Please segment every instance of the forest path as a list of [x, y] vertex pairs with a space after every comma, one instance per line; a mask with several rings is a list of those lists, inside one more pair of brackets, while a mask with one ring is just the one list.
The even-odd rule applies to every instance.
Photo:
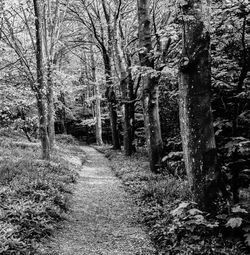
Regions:
[[[63, 229], [57, 232], [50, 245], [51, 249], [55, 251], [60, 255], [140, 255], [146, 255], [155, 254], [155, 250], [146, 234], [141, 227], [136, 221], [137, 213], [136, 207], [130, 197], [124, 190], [120, 181], [112, 172], [107, 158], [93, 148], [86, 146], [81, 146], [81, 148], [86, 154], [87, 159], [79, 172], [80, 177], [77, 183], [74, 187], [74, 191], [71, 203], [72, 207], [69, 220], [65, 222]], [[70, 161], [76, 164], [81, 164], [81, 159], [77, 158], [70, 158]]]

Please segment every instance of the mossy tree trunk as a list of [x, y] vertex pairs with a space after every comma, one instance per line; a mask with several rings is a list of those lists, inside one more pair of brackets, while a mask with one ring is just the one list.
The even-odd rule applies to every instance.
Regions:
[[183, 42], [182, 55], [180, 66], [179, 88], [180, 92], [180, 120], [182, 140], [186, 170], [194, 200], [202, 210], [210, 211], [217, 195], [218, 185], [217, 157], [211, 106], [210, 102], [211, 98], [211, 75], [210, 42], [209, 26], [210, 12], [209, 0], [205, 1], [197, 0], [189, 0], [182, 6], [183, 20], [183, 34], [182, 38]]
[[143, 70], [147, 73], [144, 75], [143, 84], [143, 96], [142, 100], [144, 116], [144, 121], [147, 144], [149, 156], [150, 164], [150, 170], [156, 173], [161, 164], [163, 143], [162, 142], [159, 113], [158, 98], [158, 86], [160, 74], [154, 69], [154, 61], [152, 51], [151, 33], [150, 18], [148, 12], [149, 9], [148, 4], [148, 0], [137, 0], [138, 11], [139, 31], [139, 45], [140, 51], [139, 55], [141, 66], [147, 67]]

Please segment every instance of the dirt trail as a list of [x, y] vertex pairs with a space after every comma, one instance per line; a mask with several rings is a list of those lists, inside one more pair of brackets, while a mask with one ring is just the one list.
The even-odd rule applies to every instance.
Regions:
[[[149, 240], [142, 228], [136, 222], [136, 208], [129, 197], [124, 190], [119, 179], [114, 176], [109, 166], [108, 160], [100, 153], [91, 147], [81, 146], [82, 150], [86, 153], [87, 159], [79, 173], [80, 177], [75, 187], [72, 202], [72, 210], [70, 219], [65, 224], [63, 228], [55, 236], [51, 244], [51, 249], [57, 251], [59, 255], [130, 255], [150, 255], [155, 254], [155, 250]], [[77, 158], [71, 158], [77, 164], [81, 163]]]

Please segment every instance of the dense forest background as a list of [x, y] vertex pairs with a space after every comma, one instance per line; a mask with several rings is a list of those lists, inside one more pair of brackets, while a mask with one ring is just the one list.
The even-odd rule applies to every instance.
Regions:
[[[0, 0], [0, 127], [3, 134], [14, 131], [24, 134], [30, 143], [41, 139], [42, 159], [48, 160], [52, 159], [56, 144], [56, 139], [69, 140], [71, 135], [83, 143], [103, 145], [112, 144], [114, 150], [121, 150], [128, 158], [138, 151], [147, 150], [151, 172], [160, 175], [173, 177], [189, 183], [192, 199], [196, 204], [191, 207], [192, 222], [187, 223], [186, 219], [190, 204], [182, 201], [173, 213], [178, 220], [173, 226], [172, 230], [178, 241], [185, 231], [194, 233], [193, 225], [205, 227], [209, 236], [221, 224], [225, 227], [223, 235], [240, 240], [243, 251], [250, 245], [249, 217], [250, 149], [250, 4], [248, 0], [199, 1], [189, 0], [134, 0], [44, 0], [40, 1], [18, 0], [6, 1]], [[210, 213], [210, 219], [195, 217], [199, 215], [199, 210]], [[183, 230], [176, 230], [177, 226]]]

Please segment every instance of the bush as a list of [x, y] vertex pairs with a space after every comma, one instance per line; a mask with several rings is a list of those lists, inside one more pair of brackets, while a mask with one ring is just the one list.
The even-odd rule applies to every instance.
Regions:
[[62, 134], [57, 134], [56, 137], [56, 141], [60, 143], [75, 145], [78, 144], [76, 140], [72, 135]]

